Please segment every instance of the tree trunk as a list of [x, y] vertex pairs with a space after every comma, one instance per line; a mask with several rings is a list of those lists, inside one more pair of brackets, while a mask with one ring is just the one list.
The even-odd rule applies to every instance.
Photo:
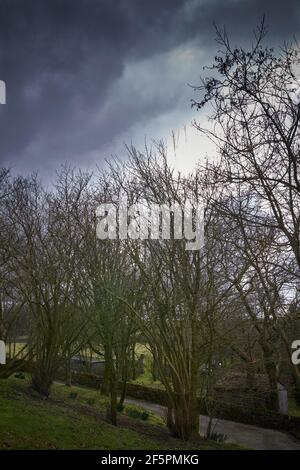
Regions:
[[177, 395], [177, 393], [175, 397], [174, 418], [174, 425], [173, 434], [177, 437], [183, 440], [187, 440], [193, 436], [199, 436], [199, 412], [197, 404], [197, 400], [195, 396], [189, 395]]
[[267, 408], [273, 411], [278, 411], [279, 409], [278, 390], [277, 386], [278, 384], [278, 370], [277, 366], [274, 362], [267, 358], [265, 364], [265, 368], [268, 376], [269, 382], [269, 389], [267, 401]]
[[246, 383], [247, 389], [253, 389], [255, 381], [255, 369], [254, 365], [252, 361], [246, 361]]
[[110, 374], [109, 389], [110, 387], [110, 403], [108, 407], [108, 411], [107, 416], [108, 420], [111, 424], [116, 426], [117, 424], [117, 383], [116, 379], [115, 366], [113, 362], [113, 359], [111, 357], [109, 370]]
[[117, 424], [117, 390], [116, 381], [114, 380], [111, 381], [110, 394], [110, 413], [109, 420], [111, 424], [116, 426]]
[[104, 366], [103, 379], [101, 386], [101, 394], [107, 396], [109, 395], [110, 387], [110, 381], [109, 360], [110, 362], [108, 349], [106, 346], [104, 349], [104, 356], [105, 362]]
[[127, 358], [125, 358], [124, 361], [122, 377], [122, 384], [121, 393], [119, 401], [119, 407], [122, 408], [126, 397], [127, 379], [128, 371], [127, 362]]
[[135, 354], [135, 346], [134, 344], [131, 351], [131, 355], [132, 371], [132, 380], [135, 380], [136, 378], [136, 371]]
[[65, 382], [66, 386], [71, 387], [72, 381], [72, 375], [71, 364], [71, 360], [69, 356], [66, 360], [66, 366], [65, 370], [66, 376]]
[[41, 364], [37, 364], [34, 372], [32, 376], [32, 388], [36, 391], [42, 396], [48, 398], [50, 394], [51, 387], [53, 383], [55, 375], [55, 374], [52, 368], [49, 368], [45, 367]]
[[118, 389], [116, 367], [114, 362], [112, 346], [108, 344], [105, 349], [105, 356], [106, 360], [105, 364], [107, 367], [107, 375], [109, 387], [110, 402], [107, 408], [107, 420], [113, 425], [117, 425], [117, 395]]
[[168, 405], [167, 409], [166, 422], [167, 426], [171, 433], [172, 434], [174, 434], [175, 428], [174, 421], [173, 410], [172, 406]]

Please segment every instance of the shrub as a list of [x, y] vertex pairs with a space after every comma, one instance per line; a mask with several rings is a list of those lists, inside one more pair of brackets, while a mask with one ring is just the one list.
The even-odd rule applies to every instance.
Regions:
[[143, 420], [147, 420], [149, 417], [149, 413], [147, 411], [143, 411], [141, 414], [141, 419]]
[[216, 432], [212, 432], [209, 437], [210, 440], [213, 440], [219, 443], [224, 443], [228, 438], [228, 436], [224, 434]]
[[147, 420], [149, 417], [149, 412], [148, 412], [145, 410], [140, 409], [133, 407], [131, 407], [126, 409], [126, 414], [130, 417], [131, 417], [135, 419]]
[[17, 372], [14, 376], [14, 377], [20, 379], [24, 379], [22, 380], [26, 379], [26, 377], [24, 373], [22, 372]]
[[119, 403], [117, 405], [117, 410], [118, 412], [122, 412], [124, 409], [124, 405], [123, 405]]

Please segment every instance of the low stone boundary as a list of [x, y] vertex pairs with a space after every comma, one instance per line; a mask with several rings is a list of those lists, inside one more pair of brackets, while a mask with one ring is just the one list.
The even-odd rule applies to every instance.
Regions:
[[[210, 403], [209, 407], [213, 416], [216, 418], [223, 419], [246, 424], [282, 431], [288, 432], [296, 438], [300, 440], [300, 418], [295, 416], [288, 416], [277, 413], [264, 408], [257, 407], [257, 408], [250, 407], [227, 403], [216, 402], [214, 403]], [[206, 407], [203, 403], [200, 409], [200, 414], [208, 414], [207, 405]]]

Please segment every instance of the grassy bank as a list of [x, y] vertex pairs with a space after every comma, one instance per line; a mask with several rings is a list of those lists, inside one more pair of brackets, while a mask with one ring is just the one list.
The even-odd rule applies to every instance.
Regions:
[[127, 405], [119, 417], [119, 427], [112, 426], [105, 421], [106, 398], [100, 396], [99, 392], [76, 387], [69, 388], [58, 384], [54, 384], [52, 398], [48, 400], [42, 400], [30, 389], [28, 380], [12, 378], [0, 381], [0, 449], [121, 449], [155, 449], [237, 449], [237, 446], [199, 440], [184, 443], [169, 436], [161, 418], [151, 413], [145, 415], [135, 406]]

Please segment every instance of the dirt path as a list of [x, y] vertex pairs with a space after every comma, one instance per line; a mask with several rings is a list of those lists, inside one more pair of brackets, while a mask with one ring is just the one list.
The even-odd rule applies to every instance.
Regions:
[[[252, 449], [263, 450], [300, 450], [300, 442], [295, 440], [290, 436], [282, 432], [234, 422], [220, 419], [214, 420], [215, 428], [215, 432], [221, 433], [227, 436], [226, 442], [238, 444]], [[161, 416], [165, 416], [165, 407], [145, 401], [136, 399], [126, 399], [126, 402], [135, 404], [156, 413]], [[200, 432], [204, 434], [208, 420], [209, 419], [205, 416], [200, 415]]]

